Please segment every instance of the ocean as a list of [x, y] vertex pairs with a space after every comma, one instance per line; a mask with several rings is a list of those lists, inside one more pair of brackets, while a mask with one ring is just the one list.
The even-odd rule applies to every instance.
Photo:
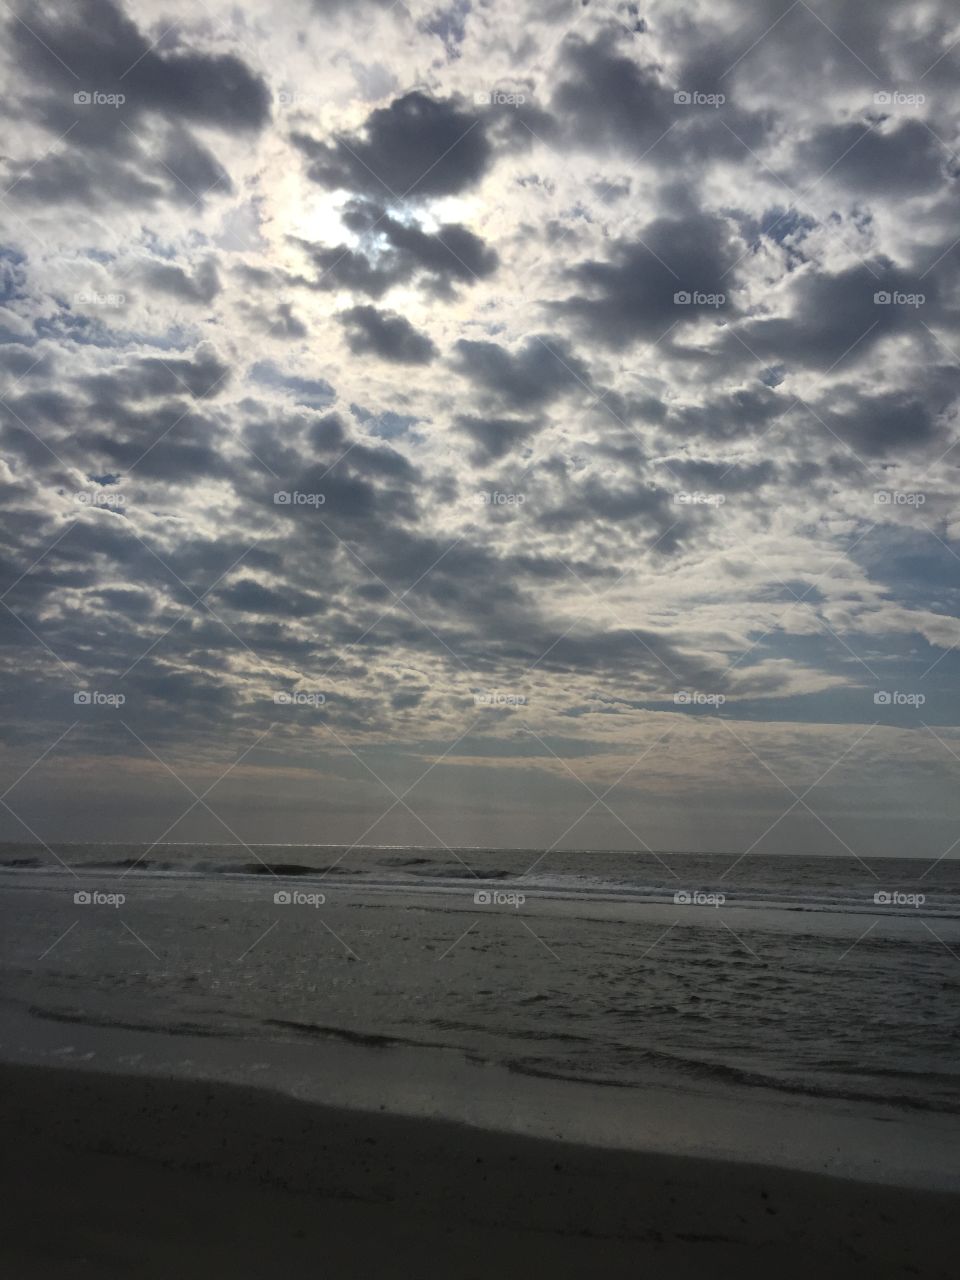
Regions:
[[361, 1044], [435, 1046], [523, 1074], [628, 1088], [656, 1082], [701, 1089], [711, 1083], [886, 1104], [914, 1112], [960, 1112], [960, 873], [956, 860], [872, 859], [755, 855], [320, 846], [10, 844], [0, 847], [0, 912], [3, 928], [3, 1001], [10, 1010], [43, 1020], [258, 1041], [337, 1040]]

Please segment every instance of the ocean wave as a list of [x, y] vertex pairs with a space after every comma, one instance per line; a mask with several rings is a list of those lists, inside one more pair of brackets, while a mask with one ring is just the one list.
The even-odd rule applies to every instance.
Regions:
[[[955, 1096], [933, 1099], [912, 1093], [892, 1093], [879, 1090], [857, 1089], [848, 1086], [749, 1070], [726, 1064], [650, 1050], [638, 1052], [637, 1059], [659, 1068], [669, 1068], [672, 1075], [680, 1074], [704, 1081], [766, 1089], [788, 1094], [887, 1105], [916, 1111], [960, 1114], [960, 1103]], [[608, 1073], [569, 1069], [534, 1059], [507, 1058], [501, 1063], [509, 1070], [520, 1074], [618, 1088], [640, 1087], [635, 1080], [627, 1080]], [[916, 1073], [917, 1077], [929, 1083], [935, 1078]], [[950, 1076], [949, 1082], [956, 1090], [957, 1080]]]

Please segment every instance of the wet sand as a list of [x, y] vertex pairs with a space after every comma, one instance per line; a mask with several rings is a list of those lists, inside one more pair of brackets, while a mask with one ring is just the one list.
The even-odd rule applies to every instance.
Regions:
[[0, 1068], [0, 1112], [3, 1124], [3, 1202], [9, 1224], [0, 1244], [2, 1273], [24, 1280], [100, 1277], [381, 1277], [636, 1277], [844, 1278], [954, 1277], [960, 1234], [957, 1197], [948, 1193], [883, 1186], [749, 1164], [590, 1147], [488, 1131], [444, 1121], [331, 1108], [248, 1087], [48, 1068], [4, 1066]]

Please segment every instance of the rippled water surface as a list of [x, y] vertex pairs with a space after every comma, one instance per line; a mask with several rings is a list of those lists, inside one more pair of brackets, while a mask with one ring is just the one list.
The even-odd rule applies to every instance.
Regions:
[[757, 1083], [789, 1092], [887, 1100], [908, 1108], [960, 1111], [960, 878], [956, 862], [795, 858], [651, 854], [309, 847], [304, 846], [5, 846], [0, 852], [5, 999], [46, 1017], [257, 1038], [341, 1037], [444, 1045], [524, 1071], [635, 1086], [652, 1079]]

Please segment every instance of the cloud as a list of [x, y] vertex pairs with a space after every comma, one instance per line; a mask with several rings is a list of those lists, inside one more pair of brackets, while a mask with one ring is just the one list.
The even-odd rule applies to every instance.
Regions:
[[222, 360], [212, 346], [199, 347], [192, 358], [142, 356], [125, 369], [121, 381], [115, 384], [126, 397], [134, 399], [149, 398], [186, 391], [193, 397], [205, 399], [224, 392], [231, 367]]
[[454, 100], [439, 100], [417, 90], [394, 100], [389, 107], [375, 109], [368, 117], [362, 133], [328, 143], [297, 132], [292, 139], [308, 159], [308, 176], [325, 188], [361, 193], [381, 201], [386, 198], [418, 200], [460, 193], [475, 184], [490, 165], [492, 150], [477, 116]]
[[208, 258], [199, 263], [192, 276], [181, 266], [155, 262], [144, 269], [142, 275], [144, 281], [149, 287], [183, 301], [207, 305], [220, 293], [222, 288], [214, 258]]
[[[605, 259], [587, 259], [567, 269], [566, 276], [580, 290], [553, 304], [556, 311], [579, 321], [581, 328], [612, 348], [624, 348], [639, 339], [662, 338], [668, 329], [697, 323], [705, 316], [716, 319], [732, 312], [736, 278], [732, 273], [738, 258], [736, 238], [726, 220], [714, 214], [691, 210], [680, 217], [660, 217], [644, 227], [640, 235], [614, 241]], [[698, 303], [699, 295], [710, 301]]]
[[382, 312], [371, 306], [358, 306], [340, 314], [340, 319], [348, 331], [347, 344], [356, 355], [372, 354], [393, 363], [419, 365], [429, 363], [437, 355], [437, 348], [427, 336], [417, 331], [411, 323], [403, 317], [391, 312]]
[[527, 339], [515, 353], [494, 342], [461, 339], [456, 344], [456, 351], [461, 368], [474, 384], [485, 391], [490, 398], [520, 410], [543, 406], [562, 395], [589, 388], [590, 373], [585, 364], [569, 348], [564, 340], [553, 335], [536, 335]]
[[[918, 311], [930, 322], [938, 312], [936, 279], [921, 280], [886, 261], [863, 262], [834, 273], [808, 266], [792, 273], [776, 314], [747, 319], [740, 327], [741, 344], [731, 335], [724, 344], [729, 352], [739, 345], [743, 358], [778, 360], [823, 368], [862, 362], [881, 340], [911, 332], [922, 332]], [[923, 302], [897, 302], [900, 296]]]
[[296, 374], [285, 372], [272, 361], [257, 361], [251, 368], [250, 377], [255, 382], [288, 393], [298, 403], [317, 408], [323, 408], [331, 404], [336, 398], [335, 388], [327, 380], [305, 378]]
[[[160, 752], [207, 767], [275, 725], [259, 764], [273, 839], [316, 837], [285, 805], [300, 769], [349, 843], [372, 802], [307, 707], [278, 716], [275, 690], [323, 688], [325, 722], [353, 746], [371, 745], [412, 777], [467, 729], [470, 744], [444, 760], [428, 819], [438, 833], [453, 795], [485, 778], [518, 787], [530, 842], [548, 844], [577, 817], [542, 742], [607, 784], [669, 729], [632, 795], [659, 798], [710, 794], [711, 815], [690, 829], [710, 845], [731, 776], [739, 812], [728, 838], [770, 825], [763, 790], [716, 745], [730, 736], [711, 715], [676, 708], [677, 689], [724, 692], [727, 715], [789, 775], [817, 777], [876, 715], [874, 688], [926, 688], [930, 724], [957, 722], [956, 563], [960, 247], [955, 246], [957, 71], [953, 12], [940, 0], [911, 11], [885, 0], [862, 10], [825, 0], [817, 15], [773, 0], [609, 10], [552, 3], [519, 11], [506, 0], [433, 9], [328, 0], [281, 9], [258, 0], [210, 0], [157, 17], [142, 0], [48, 0], [4, 16], [0, 130], [9, 216], [0, 257], [0, 594], [0, 746], [14, 778], [74, 720], [73, 688], [125, 689], [127, 722]], [[92, 717], [61, 751], [88, 779], [145, 777], [109, 719]], [[906, 727], [881, 770], [857, 756], [864, 815], [872, 778], [901, 778]], [[917, 762], [931, 813], [950, 801], [948, 765]], [[457, 805], [456, 829], [486, 840], [497, 804]], [[523, 716], [473, 702], [479, 688], [524, 693]], [[125, 102], [74, 101], [74, 94], [124, 95]], [[865, 846], [893, 836], [860, 823]], [[423, 838], [389, 825], [383, 839]]]
[[825, 126], [798, 147], [798, 159], [813, 182], [827, 171], [831, 180], [861, 194], [908, 197], [926, 194], [941, 186], [945, 180], [948, 157], [938, 139], [918, 120], [902, 120], [885, 128], [862, 122]]
[[293, 341], [305, 339], [310, 332], [306, 323], [295, 314], [291, 303], [284, 302], [277, 304], [274, 314], [268, 313], [257, 307], [251, 308], [256, 323], [268, 336]]
[[265, 82], [234, 54], [206, 54], [176, 45], [163, 51], [147, 37], [113, 0], [54, 0], [40, 8], [23, 3], [19, 7], [22, 21], [11, 20], [7, 31], [21, 65], [50, 89], [72, 96], [76, 91], [125, 95], [124, 109], [134, 118], [149, 113], [210, 125], [229, 131], [259, 130], [269, 118], [269, 94]]
[[589, 40], [575, 33], [567, 37], [562, 47], [560, 79], [554, 91], [551, 106], [557, 115], [568, 122], [568, 136], [578, 145], [627, 147], [642, 153], [678, 118], [669, 105], [673, 100], [661, 78], [661, 69], [654, 64], [644, 66], [617, 49], [623, 30], [611, 25]]
[[359, 238], [360, 248], [343, 245], [331, 248], [311, 244], [301, 239], [298, 244], [311, 258], [320, 273], [313, 282], [315, 288], [333, 291], [345, 288], [377, 300], [397, 285], [421, 280], [430, 292], [441, 297], [452, 298], [455, 284], [472, 285], [492, 275], [500, 264], [497, 253], [467, 227], [456, 223], [443, 223], [435, 232], [427, 232], [413, 219], [400, 220], [390, 215], [382, 206], [358, 199], [347, 204], [342, 216], [344, 225]]
[[462, 414], [456, 421], [457, 428], [465, 433], [476, 445], [471, 458], [479, 465], [505, 457], [523, 444], [538, 428], [541, 424], [533, 420], [494, 418], [481, 418]]
[[55, 136], [53, 147], [26, 160], [8, 159], [10, 197], [29, 204], [82, 203], [90, 208], [147, 205], [165, 199], [193, 206], [213, 191], [222, 196], [232, 191], [230, 178], [216, 157], [192, 135], [188, 126], [209, 126], [225, 133], [247, 135], [263, 129], [269, 118], [269, 93], [265, 81], [234, 54], [215, 54], [191, 49], [169, 29], [161, 40], [151, 41], [113, 0], [53, 0], [40, 7], [20, 2], [5, 28], [28, 93], [16, 113], [26, 115]]

